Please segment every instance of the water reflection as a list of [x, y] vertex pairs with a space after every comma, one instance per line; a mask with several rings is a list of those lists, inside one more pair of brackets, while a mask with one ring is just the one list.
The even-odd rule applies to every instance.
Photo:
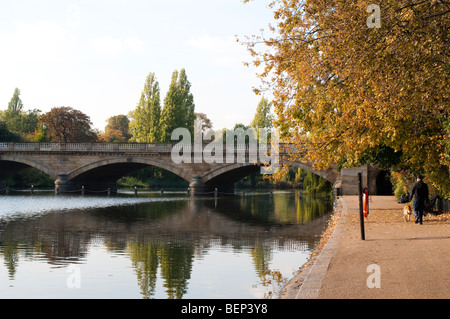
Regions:
[[[0, 282], [0, 297], [7, 295], [13, 282], [18, 285], [22, 279], [21, 272], [34, 272], [45, 262], [51, 269], [64, 268], [72, 264], [83, 265], [83, 288], [76, 297], [94, 298], [121, 297], [126, 296], [148, 298], [210, 298], [214, 297], [241, 298], [261, 297], [259, 288], [267, 281], [267, 276], [290, 264], [290, 270], [300, 266], [296, 260], [286, 260], [290, 255], [307, 252], [314, 247], [331, 210], [331, 201], [301, 196], [294, 192], [279, 192], [272, 195], [267, 193], [214, 199], [189, 199], [179, 196], [169, 198], [113, 198], [109, 199], [92, 197], [80, 200], [81, 209], [56, 210], [35, 207], [39, 214], [30, 213], [24, 214], [9, 213], [3, 210], [0, 217], [0, 255], [8, 275], [8, 282]], [[52, 277], [47, 269], [45, 282], [34, 288], [38, 298], [58, 291], [59, 296], [75, 294], [65, 286], [48, 282], [59, 276], [58, 282], [67, 277], [67, 273], [60, 272]], [[106, 276], [119, 278], [118, 285], [126, 285], [129, 291], [105, 291], [108, 285]], [[20, 197], [21, 201], [31, 201], [45, 207], [49, 200], [53, 201], [55, 197], [43, 196], [38, 198]], [[85, 208], [85, 203], [100, 201], [107, 207]], [[18, 201], [19, 197], [3, 197], [2, 200]], [[22, 297], [25, 292], [15, 289], [16, 297]], [[231, 296], [224, 294], [230, 286], [234, 288]], [[134, 274], [134, 284], [130, 284], [130, 268]], [[247, 281], [247, 287], [239, 288]], [[277, 265], [275, 258], [282, 260]], [[253, 289], [259, 293], [248, 293]], [[131, 264], [122, 266], [127, 261]]]

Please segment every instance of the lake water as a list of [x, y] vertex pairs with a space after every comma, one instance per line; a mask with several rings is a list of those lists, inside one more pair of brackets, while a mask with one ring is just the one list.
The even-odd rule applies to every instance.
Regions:
[[281, 289], [307, 259], [317, 243], [333, 208], [331, 199], [302, 196], [298, 191], [276, 191], [271, 194], [267, 191], [247, 191], [245, 196], [238, 192], [236, 196], [213, 198], [188, 198], [184, 192], [139, 192], [138, 197], [124, 191], [115, 196], [58, 196], [47, 194], [0, 196], [0, 298], [203, 298], [207, 299], [234, 298], [277, 298]]

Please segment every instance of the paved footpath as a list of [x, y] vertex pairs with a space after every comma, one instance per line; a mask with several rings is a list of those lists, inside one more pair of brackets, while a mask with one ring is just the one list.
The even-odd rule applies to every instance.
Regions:
[[403, 221], [403, 204], [398, 204], [394, 196], [372, 196], [369, 216], [365, 221], [365, 240], [361, 240], [359, 216], [359, 204], [357, 196], [344, 196], [339, 199], [342, 206], [342, 214], [335, 229], [313, 264], [305, 269], [302, 280], [298, 280], [297, 284], [290, 284], [290, 291], [281, 298], [311, 299], [354, 298], [373, 298], [380, 299], [413, 298], [425, 299], [450, 298], [450, 213], [439, 216], [426, 215], [423, 225]]

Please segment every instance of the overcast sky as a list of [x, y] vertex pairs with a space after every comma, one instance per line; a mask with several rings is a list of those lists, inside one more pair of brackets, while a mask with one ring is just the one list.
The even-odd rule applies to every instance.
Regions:
[[154, 72], [160, 84], [163, 99], [167, 91], [173, 71], [185, 68], [191, 87], [197, 112], [204, 112], [212, 121], [215, 129], [232, 128], [237, 123], [250, 124], [260, 98], [252, 92], [252, 87], [260, 84], [254, 69], [243, 66], [243, 61], [251, 61], [251, 56], [244, 46], [236, 42], [235, 34], [242, 38], [246, 35], [260, 34], [260, 29], [266, 28], [272, 19], [272, 12], [265, 0], [255, 0], [246, 4], [239, 0], [96, 0], [76, 1], [51, 0], [17, 0], [0, 2], [0, 110], [6, 109], [16, 87], [20, 89], [25, 110], [37, 108], [46, 113], [53, 107], [70, 106], [89, 115], [95, 127], [103, 131], [108, 117], [127, 113], [136, 107], [147, 73]]

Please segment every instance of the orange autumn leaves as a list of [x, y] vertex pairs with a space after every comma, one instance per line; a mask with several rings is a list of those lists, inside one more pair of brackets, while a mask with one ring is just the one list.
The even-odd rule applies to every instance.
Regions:
[[[347, 166], [358, 165], [367, 153], [382, 147], [388, 147], [401, 153], [400, 168], [427, 174], [435, 186], [444, 191], [450, 191], [449, 170], [450, 160], [445, 156], [449, 135], [444, 125], [450, 114], [450, 41], [448, 33], [450, 22], [449, 4], [443, 1], [385, 0], [381, 1], [345, 0], [284, 0], [271, 2], [277, 24], [270, 28], [275, 35], [269, 38], [253, 37], [245, 41], [254, 59], [254, 64], [262, 66], [264, 70], [259, 74], [263, 85], [255, 91], [270, 90], [278, 120], [276, 124], [284, 136], [294, 142], [307, 146], [307, 158], [319, 168], [324, 168], [333, 163], [342, 163]], [[369, 28], [367, 7], [374, 3], [380, 7], [380, 28]]]

